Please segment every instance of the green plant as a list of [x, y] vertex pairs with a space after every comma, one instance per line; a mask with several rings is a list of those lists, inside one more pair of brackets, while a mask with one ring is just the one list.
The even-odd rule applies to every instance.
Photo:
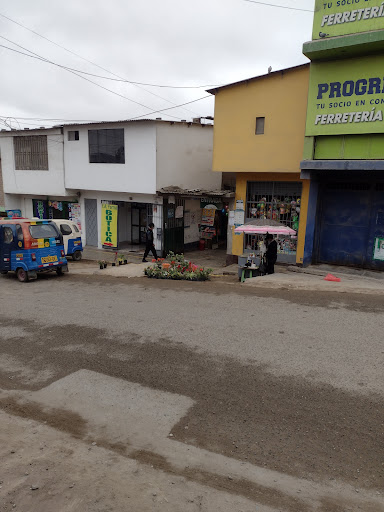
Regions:
[[167, 259], [172, 262], [173, 261], [181, 264], [186, 262], [184, 255], [185, 254], [175, 254], [174, 252], [170, 251], [167, 256]]
[[[165, 279], [199, 281], [207, 281], [212, 271], [210, 268], [206, 269], [197, 266], [185, 260], [183, 255], [176, 255], [171, 252], [168, 256], [171, 260], [169, 268], [163, 268], [162, 261], [156, 261], [153, 266], [147, 267], [144, 271], [145, 275], [150, 278]], [[178, 261], [175, 256], [180, 256]]]

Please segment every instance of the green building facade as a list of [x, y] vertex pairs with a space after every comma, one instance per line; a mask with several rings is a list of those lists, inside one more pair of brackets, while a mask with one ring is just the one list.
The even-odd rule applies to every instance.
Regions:
[[384, 5], [383, 0], [334, 0], [330, 1], [316, 0], [312, 41], [303, 44], [303, 52], [311, 61], [304, 156], [301, 165], [301, 178], [310, 180], [310, 205], [307, 218], [303, 264], [322, 263], [356, 266], [384, 271]]

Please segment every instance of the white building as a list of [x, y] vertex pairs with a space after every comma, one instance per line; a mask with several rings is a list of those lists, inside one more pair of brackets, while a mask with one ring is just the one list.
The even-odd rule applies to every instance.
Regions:
[[[163, 207], [163, 196], [156, 193], [165, 187], [176, 186], [185, 189], [202, 189], [215, 191], [221, 188], [221, 173], [212, 173], [213, 126], [198, 123], [155, 120], [128, 121], [67, 125], [46, 129], [0, 131], [0, 152], [6, 209], [20, 209], [23, 217], [75, 218], [81, 225], [84, 241], [88, 245], [102, 248], [101, 223], [102, 202], [118, 205], [118, 238], [119, 246], [144, 243], [147, 223], [153, 221], [155, 225], [155, 244], [158, 251], [163, 249], [164, 232], [170, 225], [165, 217], [180, 218], [181, 209], [176, 206], [183, 206], [183, 213], [197, 210], [198, 198], [178, 200], [167, 198], [167, 208]], [[185, 228], [185, 242], [192, 243], [198, 241], [199, 235], [196, 229]]]

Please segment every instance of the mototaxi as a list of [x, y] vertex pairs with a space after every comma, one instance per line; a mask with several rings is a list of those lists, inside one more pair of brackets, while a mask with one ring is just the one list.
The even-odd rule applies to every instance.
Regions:
[[83, 247], [82, 244], [81, 232], [78, 227], [76, 223], [70, 220], [62, 219], [52, 219], [52, 222], [54, 222], [58, 228], [63, 237], [64, 250], [66, 256], [71, 256], [74, 261], [80, 261], [82, 258]]
[[55, 271], [59, 276], [68, 271], [68, 266], [64, 251], [63, 238], [55, 224], [50, 221], [43, 221], [28, 219], [16, 218], [18, 219], [0, 218], [0, 274], [6, 274], [10, 271], [15, 272], [19, 281], [24, 282], [31, 280], [37, 279], [38, 273]]

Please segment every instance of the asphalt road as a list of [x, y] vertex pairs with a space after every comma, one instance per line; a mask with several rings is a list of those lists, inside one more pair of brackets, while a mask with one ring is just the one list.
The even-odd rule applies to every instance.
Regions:
[[[243, 287], [233, 278], [206, 283], [163, 282], [144, 279], [118, 280], [106, 277], [48, 275], [28, 284], [20, 284], [11, 276], [1, 277], [0, 354], [0, 406], [5, 412], [45, 422], [78, 438], [85, 436], [75, 415], [51, 422], [40, 409], [18, 404], [12, 392], [36, 392], [84, 369], [188, 400], [192, 405], [185, 408], [172, 429], [172, 436], [184, 445], [308, 482], [336, 482], [357, 492], [373, 493], [380, 502], [384, 481], [384, 371], [383, 316], [384, 297], [259, 289]], [[291, 503], [277, 487], [269, 493], [253, 492], [251, 483], [237, 483], [230, 491], [278, 510], [311, 510], [302, 503]], [[138, 461], [166, 472], [175, 473], [167, 459], [147, 450], [136, 450], [130, 455]], [[184, 469], [178, 473], [188, 480], [201, 482], [215, 489], [228, 489], [228, 481], [199, 476]], [[343, 505], [329, 502], [322, 510], [344, 510]], [[369, 510], [384, 510], [375, 502]]]

